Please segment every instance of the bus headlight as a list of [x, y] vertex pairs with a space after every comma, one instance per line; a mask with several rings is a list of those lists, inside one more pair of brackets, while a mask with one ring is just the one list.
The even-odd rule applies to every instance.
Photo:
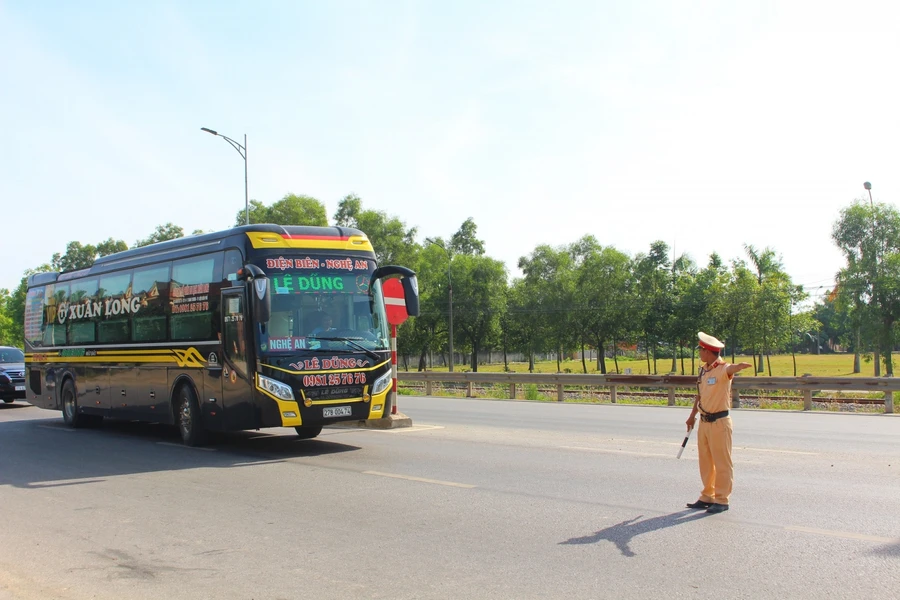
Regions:
[[388, 371], [387, 373], [376, 380], [372, 387], [372, 391], [371, 393], [373, 396], [381, 393], [391, 385], [392, 381], [392, 372]]
[[283, 383], [258, 374], [258, 386], [278, 398], [284, 400], [294, 400], [294, 396], [290, 387]]

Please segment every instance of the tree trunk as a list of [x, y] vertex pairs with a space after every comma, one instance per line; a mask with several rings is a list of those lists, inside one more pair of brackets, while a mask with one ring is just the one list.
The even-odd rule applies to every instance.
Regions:
[[[613, 349], [612, 347], [614, 364], [616, 373], [619, 375], [620, 371], [617, 360], [617, 343], [615, 339], [613, 341]], [[605, 366], [605, 360], [604, 362], [604, 368]]]
[[854, 358], [853, 369], [853, 373], [857, 374], [861, 372], [860, 355], [860, 328], [857, 326], [855, 330]]
[[670, 371], [671, 373], [675, 373], [677, 370], [677, 354], [676, 350], [677, 346], [677, 342], [673, 340], [672, 345], [673, 354], [672, 357], [672, 361]]
[[504, 331], [503, 338], [503, 353], [504, 371], [508, 372], [509, 370], [508, 362], [507, 347], [507, 339]]
[[477, 361], [478, 347], [477, 343], [473, 343], [471, 358], [471, 366], [473, 372], [477, 372]]
[[557, 350], [557, 373], [559, 373], [562, 371], [561, 366], [561, 362], [562, 350], [561, 346], [558, 345]]
[[529, 350], [529, 372], [532, 373], [534, 372], [534, 355], [533, 351]]
[[645, 340], [645, 346], [646, 360], [648, 368], [648, 374], [652, 373], [651, 372], [650, 349], [649, 340]]
[[586, 365], [585, 351], [585, 347], [583, 339], [582, 340], [581, 345], [582, 361], [583, 369], [583, 373], [586, 374], [588, 373]]
[[426, 362], [427, 352], [427, 348], [423, 348], [420, 355], [418, 369], [421, 372], [426, 370], [427, 363]]

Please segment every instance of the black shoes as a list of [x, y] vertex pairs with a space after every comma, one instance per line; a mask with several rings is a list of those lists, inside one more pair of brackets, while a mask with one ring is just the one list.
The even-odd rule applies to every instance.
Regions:
[[706, 512], [709, 513], [716, 514], [724, 512], [729, 510], [729, 505], [725, 504], [713, 504], [707, 508]]
[[710, 509], [713, 505], [713, 503], [700, 500], [695, 501], [697, 502], [686, 504], [686, 507], [692, 509]]

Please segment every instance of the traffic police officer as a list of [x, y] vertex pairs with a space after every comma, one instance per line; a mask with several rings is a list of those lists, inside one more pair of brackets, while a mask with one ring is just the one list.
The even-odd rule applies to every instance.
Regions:
[[733, 485], [732, 438], [733, 429], [730, 415], [732, 380], [734, 373], [753, 366], [749, 363], [729, 364], [719, 356], [725, 344], [714, 337], [699, 331], [699, 355], [703, 364], [700, 369], [698, 381], [698, 393], [689, 417], [686, 422], [688, 431], [693, 429], [698, 411], [701, 419], [697, 438], [700, 472], [703, 488], [699, 499], [686, 507], [694, 509], [705, 509], [709, 513], [720, 513], [729, 509], [729, 499]]

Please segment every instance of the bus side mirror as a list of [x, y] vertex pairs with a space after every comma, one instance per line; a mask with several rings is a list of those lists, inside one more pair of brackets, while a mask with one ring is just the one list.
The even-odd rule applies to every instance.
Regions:
[[415, 272], [405, 267], [390, 265], [376, 268], [371, 276], [373, 281], [392, 275], [400, 275], [404, 291], [406, 309], [408, 316], [418, 316], [419, 312], [419, 296], [417, 280]]
[[419, 315], [419, 295], [416, 275], [401, 278], [404, 291], [406, 310], [409, 316], [414, 317]]
[[268, 282], [268, 278], [263, 276], [254, 278], [249, 282], [250, 288], [251, 304], [255, 320], [259, 323], [266, 323], [270, 320], [271, 314], [271, 296], [268, 292], [269, 288]]

